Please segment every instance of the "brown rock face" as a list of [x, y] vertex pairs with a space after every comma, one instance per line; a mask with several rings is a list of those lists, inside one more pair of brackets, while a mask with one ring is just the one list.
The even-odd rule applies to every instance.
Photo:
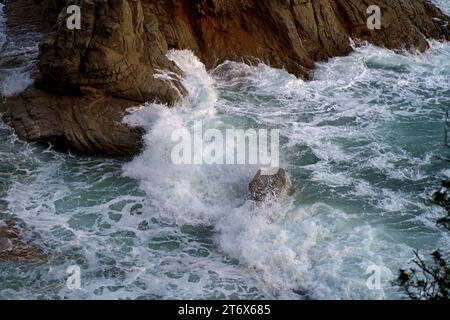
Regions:
[[[45, 36], [40, 48], [39, 67], [40, 73], [35, 86], [40, 90], [31, 89], [19, 98], [20, 107], [9, 107], [6, 119], [22, 139], [41, 142], [56, 140], [65, 141], [78, 150], [114, 154], [134, 153], [139, 143], [138, 135], [118, 122], [127, 107], [149, 101], [159, 101], [172, 105], [186, 92], [177, 77], [183, 74], [165, 55], [169, 49], [191, 49], [210, 69], [226, 60], [243, 61], [249, 63], [263, 62], [274, 67], [282, 68], [304, 79], [311, 78], [315, 61], [352, 52], [350, 37], [356, 41], [366, 41], [392, 49], [417, 49], [421, 51], [428, 49], [427, 38], [450, 39], [450, 19], [426, 0], [218, 0], [73, 0], [69, 4], [79, 4], [82, 12], [82, 30], [68, 30], [66, 26], [66, 10], [62, 10], [52, 31]], [[367, 9], [371, 4], [380, 6], [382, 14], [382, 30], [368, 30], [367, 25]], [[61, 9], [61, 1], [47, 0], [20, 0], [16, 2], [38, 3], [40, 11], [51, 12]], [[154, 77], [161, 70], [168, 70], [176, 76], [173, 80], [163, 80]], [[9, 16], [20, 15], [20, 11], [14, 12], [15, 1], [7, 1]], [[85, 111], [91, 118], [89, 124], [73, 123], [74, 119], [85, 119]], [[112, 139], [108, 131], [115, 127]], [[17, 105], [17, 98], [12, 100], [12, 105]]]
[[82, 94], [97, 91], [109, 96], [140, 102], [158, 100], [162, 102], [172, 104], [184, 90], [179, 82], [155, 79], [154, 75], [159, 70], [167, 70], [175, 73], [182, 74], [176, 65], [165, 57], [168, 48], [164, 41], [159, 40], [161, 36], [159, 30], [150, 24], [145, 24], [143, 10], [140, 1], [128, 1], [124, 0], [104, 1], [82, 0], [77, 2], [80, 6], [83, 24], [81, 30], [69, 30], [66, 25], [66, 14], [61, 14], [57, 24], [53, 31], [45, 37], [41, 44], [39, 63], [39, 68], [43, 77], [38, 81], [38, 86], [47, 90], [60, 89], [61, 92], [69, 92], [75, 94]]
[[263, 175], [261, 169], [254, 178], [249, 185], [249, 189], [251, 193], [253, 199], [258, 202], [268, 202], [274, 200], [280, 200], [287, 196], [288, 192], [291, 187], [291, 183], [284, 169], [279, 169], [275, 174], [269, 175]]
[[130, 128], [122, 124], [122, 118], [127, 108], [132, 107], [133, 103], [127, 100], [114, 98], [104, 95], [97, 96], [93, 95], [80, 96], [60, 95], [53, 95], [31, 88], [19, 96], [9, 99], [8, 105], [10, 111], [4, 115], [3, 119], [7, 124], [11, 124], [20, 137], [39, 143], [51, 143], [56, 146], [65, 148], [69, 146], [80, 152], [93, 154], [101, 152], [107, 155], [125, 155], [136, 154], [141, 148], [141, 137], [144, 132], [138, 128]]
[[40, 263], [45, 262], [45, 255], [42, 250], [26, 242], [24, 239], [25, 234], [29, 231], [18, 225], [18, 224], [11, 220], [4, 222], [0, 220], [0, 262], [10, 261], [11, 262]]
[[[30, 88], [18, 96], [9, 98], [3, 108], [8, 110], [2, 119], [14, 128], [19, 137], [25, 140], [42, 143], [48, 142], [67, 146], [83, 152], [113, 155], [126, 155], [135, 154], [140, 150], [142, 130], [129, 128], [121, 122], [127, 108], [149, 101], [156, 101], [172, 104], [186, 93], [179, 81], [159, 80], [153, 77], [158, 70], [166, 70], [183, 75], [179, 68], [166, 58], [165, 54], [168, 49], [159, 38], [157, 30], [150, 25], [145, 25], [142, 7], [139, 1], [83, 1], [76, 2], [82, 7], [82, 30], [69, 30], [66, 26], [66, 12], [64, 8], [53, 29], [42, 40], [38, 62], [39, 72], [34, 88]], [[59, 6], [55, 1], [21, 0], [17, 2], [7, 1], [8, 16], [16, 17], [31, 11], [33, 5], [39, 4], [39, 15]], [[8, 23], [8, 35], [12, 37], [21, 30], [18, 24]], [[37, 19], [28, 22], [35, 24], [38, 29], [45, 30], [48, 22]], [[7, 19], [13, 21], [19, 19]]]
[[[174, 0], [170, 1], [143, 1], [145, 15], [159, 21], [159, 25], [166, 40], [169, 48], [184, 48], [193, 50], [210, 69], [226, 60], [233, 60], [250, 62], [261, 61], [274, 67], [286, 69], [297, 76], [308, 78], [314, 68], [314, 61], [326, 59], [334, 56], [347, 54], [352, 51], [350, 38], [369, 42], [392, 49], [418, 49], [424, 51], [428, 46], [425, 38], [449, 39], [450, 35], [449, 19], [438, 9], [427, 1], [421, 0], [406, 1], [402, 0], [199, 0], [195, 1]], [[382, 13], [382, 30], [368, 30], [367, 25], [367, 8], [372, 5], [379, 5]]]

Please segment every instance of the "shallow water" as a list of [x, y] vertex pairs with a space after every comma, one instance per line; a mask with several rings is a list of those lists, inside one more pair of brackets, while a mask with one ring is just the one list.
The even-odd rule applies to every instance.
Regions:
[[[126, 121], [147, 127], [146, 147], [142, 154], [131, 161], [77, 156], [55, 152], [50, 148], [21, 143], [5, 125], [0, 125], [0, 214], [21, 218], [37, 232], [36, 242], [48, 252], [50, 261], [41, 265], [22, 265], [0, 262], [0, 298], [128, 298], [132, 299], [209, 298], [399, 298], [399, 292], [389, 284], [399, 268], [407, 264], [415, 247], [425, 252], [441, 247], [449, 253], [449, 234], [436, 226], [435, 220], [443, 214], [443, 210], [428, 203], [427, 199], [442, 179], [450, 176], [450, 166], [441, 158], [449, 157], [450, 151], [443, 146], [444, 111], [450, 104], [450, 44], [432, 43], [432, 49], [424, 55], [401, 55], [371, 46], [357, 48], [352, 55], [320, 63], [313, 81], [303, 82], [285, 72], [262, 65], [254, 67], [228, 62], [209, 72], [189, 51], [171, 52], [169, 56], [186, 72], [185, 84], [191, 94], [176, 111], [155, 105], [144, 106], [130, 115]], [[268, 208], [257, 207], [248, 201], [247, 185], [258, 168], [241, 166], [175, 166], [170, 164], [171, 134], [175, 129], [190, 127], [200, 119], [206, 128], [272, 128], [281, 130], [281, 162], [291, 175], [295, 191], [286, 203]], [[71, 291], [65, 285], [69, 265], [80, 265], [82, 278], [81, 290]], [[381, 269], [382, 288], [370, 291], [366, 283], [370, 265]], [[7, 79], [3, 79], [3, 88], [16, 87]]]

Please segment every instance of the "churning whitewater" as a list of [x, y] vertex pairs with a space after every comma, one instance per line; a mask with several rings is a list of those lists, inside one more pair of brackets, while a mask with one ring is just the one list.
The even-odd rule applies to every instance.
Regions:
[[[48, 148], [20, 142], [5, 124], [0, 124], [0, 218], [18, 217], [36, 232], [32, 241], [45, 249], [49, 257], [47, 263], [36, 265], [1, 264], [0, 273], [0, 298], [30, 298], [231, 299], [248, 298], [339, 299], [400, 298], [400, 293], [390, 283], [400, 269], [409, 263], [413, 249], [429, 252], [439, 247], [449, 253], [449, 235], [434, 224], [445, 212], [427, 201], [442, 179], [450, 177], [448, 162], [449, 152], [443, 145], [444, 111], [450, 104], [450, 44], [431, 43], [431, 50], [421, 55], [401, 54], [367, 45], [356, 49], [351, 55], [320, 63], [312, 81], [302, 81], [282, 70], [227, 62], [208, 72], [200, 61], [189, 51], [171, 51], [168, 56], [186, 73], [184, 83], [190, 94], [177, 108], [171, 109], [151, 103], [131, 111], [124, 121], [130, 124], [146, 128], [144, 152], [130, 161], [99, 158], [60, 153]], [[288, 169], [295, 190], [286, 202], [268, 207], [257, 206], [249, 200], [248, 183], [259, 168], [244, 166], [176, 166], [171, 161], [172, 131], [182, 128], [190, 130], [196, 121], [203, 121], [204, 128], [231, 129], [279, 129], [281, 133], [281, 167]], [[0, 32], [0, 51], [25, 49], [31, 57], [17, 70], [0, 70], [0, 85], [4, 97], [27, 86], [30, 62], [34, 57], [31, 47], [13, 47]], [[82, 280], [80, 290], [69, 290], [65, 284], [67, 266], [80, 265]], [[381, 287], [369, 289], [367, 281], [374, 266], [381, 270]], [[173, 76], [161, 70], [160, 78]], [[0, 31], [5, 29], [0, 14]]]

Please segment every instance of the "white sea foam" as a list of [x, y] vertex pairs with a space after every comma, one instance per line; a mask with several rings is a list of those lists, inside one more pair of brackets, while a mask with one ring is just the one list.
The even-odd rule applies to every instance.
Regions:
[[1, 94], [5, 97], [10, 97], [18, 94], [22, 92], [27, 88], [33, 83], [29, 71], [16, 70], [8, 74], [3, 81], [3, 84], [1, 90]]
[[26, 26], [14, 37], [6, 38], [6, 30], [5, 19], [3, 13], [3, 5], [0, 3], [0, 58], [4, 63], [3, 58], [11, 64], [4, 64], [4, 69], [0, 70], [0, 95], [7, 97], [13, 96], [19, 94], [27, 88], [33, 83], [32, 76], [36, 69], [36, 60], [38, 53], [38, 45], [41, 34]]
[[[294, 297], [293, 290], [302, 291], [315, 298], [384, 298], [389, 291], [389, 282], [398, 266], [409, 257], [411, 248], [406, 243], [394, 246], [384, 235], [384, 230], [365, 224], [352, 214], [320, 202], [300, 208], [292, 203], [280, 206], [261, 208], [245, 200], [246, 186], [252, 174], [251, 170], [229, 168], [177, 167], [169, 164], [169, 134], [174, 128], [189, 127], [191, 121], [199, 117], [208, 122], [216, 124], [226, 120], [214, 113], [198, 113], [189, 111], [218, 109], [222, 114], [254, 118], [255, 122], [276, 124], [289, 139], [287, 146], [307, 145], [319, 160], [317, 164], [304, 166], [305, 172], [311, 171], [311, 180], [324, 186], [334, 195], [333, 188], [348, 188], [341, 191], [351, 197], [366, 197], [369, 204], [384, 212], [398, 212], [406, 214], [413, 208], [428, 209], [407, 193], [376, 186], [361, 178], [364, 171], [373, 171], [382, 176], [401, 181], [421, 181], [427, 177], [420, 168], [431, 164], [432, 155], [428, 153], [423, 159], [386, 140], [379, 130], [380, 124], [396, 121], [399, 116], [406, 117], [417, 116], [430, 117], [432, 110], [405, 110], [400, 116], [393, 106], [402, 103], [400, 99], [394, 102], [383, 96], [387, 83], [377, 88], [380, 77], [386, 73], [404, 79], [406, 88], [411, 84], [411, 71], [404, 77], [398, 70], [413, 68], [409, 57], [401, 56], [386, 50], [369, 46], [358, 49], [351, 57], [338, 58], [320, 66], [315, 80], [308, 84], [286, 73], [264, 66], [252, 67], [228, 61], [211, 72], [213, 80], [189, 52], [171, 52], [172, 56], [187, 75], [185, 81], [192, 98], [179, 110], [168, 110], [160, 106], [150, 106], [131, 116], [146, 120], [130, 120], [147, 128], [146, 148], [143, 154], [124, 167], [125, 175], [138, 179], [152, 203], [149, 214], [172, 219], [179, 223], [212, 225], [217, 234], [217, 244], [225, 255], [237, 260], [262, 282], [270, 294]], [[366, 269], [374, 263], [383, 270], [383, 290], [369, 291], [366, 285]], [[340, 145], [335, 139], [351, 141], [355, 146]], [[233, 95], [232, 99], [217, 99], [217, 87], [223, 96]], [[368, 90], [368, 94], [359, 96], [358, 87]], [[408, 98], [409, 91], [397, 89]]]
[[[8, 212], [18, 215], [41, 234], [44, 245], [52, 255], [64, 255], [64, 263], [55, 267], [53, 273], [45, 272], [44, 281], [63, 278], [66, 265], [81, 263], [85, 281], [82, 291], [74, 293], [63, 288], [57, 291], [59, 296], [83, 298], [212, 298], [274, 297], [279, 298], [393, 298], [398, 294], [388, 283], [411, 256], [411, 248], [429, 250], [448, 242], [448, 236], [436, 230], [434, 221], [443, 212], [424, 204], [421, 186], [430, 186], [430, 173], [446, 174], [431, 151], [436, 152], [437, 147], [408, 142], [407, 135], [398, 144], [389, 132], [418, 118], [426, 122], [439, 117], [432, 108], [447, 100], [442, 96], [430, 105], [402, 106], [401, 99], [391, 103], [388, 87], [400, 77], [406, 82], [398, 92], [407, 101], [423, 96], [413, 92], [418, 78], [426, 68], [416, 65], [416, 58], [398, 56], [390, 52], [372, 47], [363, 47], [351, 56], [330, 61], [333, 66], [347, 65], [338, 72], [327, 65], [320, 65], [314, 82], [302, 82], [285, 73], [265, 66], [252, 67], [227, 62], [209, 74], [190, 52], [172, 52], [171, 56], [186, 73], [185, 83], [191, 96], [175, 109], [149, 103], [126, 116], [127, 123], [144, 127], [146, 131], [144, 152], [122, 168], [124, 175], [138, 181], [139, 189], [132, 180], [118, 177], [121, 163], [90, 158], [84, 160], [26, 146], [19, 159], [31, 159], [19, 166], [28, 173], [12, 182], [7, 195]], [[189, 127], [199, 118], [209, 127], [260, 125], [277, 126], [285, 139], [283, 161], [292, 176], [296, 192], [286, 203], [269, 207], [260, 207], [247, 200], [249, 182], [257, 168], [218, 166], [173, 166], [170, 160], [172, 130]], [[382, 289], [373, 291], [366, 288], [367, 268], [374, 265], [382, 271]], [[397, 68], [396, 59], [410, 70], [408, 75], [393, 73], [394, 78], [378, 89], [376, 83]], [[422, 57], [421, 64], [433, 61], [433, 50], [428, 59]], [[36, 293], [29, 291], [26, 296], [35, 297]], [[389, 63], [383, 66], [383, 54]], [[366, 63], [376, 56], [376, 63]]]
[[[7, 185], [7, 213], [17, 215], [42, 236], [37, 241], [50, 253], [51, 263], [31, 269], [10, 270], [7, 277], [0, 276], [0, 296], [16, 296], [8, 288], [15, 287], [9, 281], [28, 281], [21, 298], [49, 297], [78, 298], [348, 298], [398, 298], [398, 293], [389, 282], [411, 257], [412, 247], [427, 252], [439, 247], [448, 248], [449, 236], [435, 227], [435, 220], [443, 213], [440, 209], [426, 204], [426, 191], [449, 173], [441, 147], [442, 106], [448, 104], [449, 44], [432, 43], [431, 52], [420, 56], [401, 55], [371, 46], [358, 47], [354, 54], [319, 64], [315, 79], [306, 83], [285, 72], [264, 65], [250, 66], [228, 61], [209, 73], [194, 55], [187, 51], [173, 51], [168, 55], [186, 74], [183, 83], [190, 93], [188, 98], [172, 109], [156, 104], [147, 104], [130, 112], [126, 119], [127, 123], [146, 128], [143, 153], [123, 166], [119, 161], [67, 155], [19, 142], [11, 134], [1, 146], [0, 153], [11, 177]], [[282, 162], [292, 176], [295, 192], [286, 203], [261, 207], [248, 200], [248, 183], [258, 168], [238, 166], [174, 166], [170, 162], [171, 132], [181, 128], [189, 129], [197, 120], [202, 120], [206, 127], [222, 128], [272, 127], [282, 130]], [[82, 291], [73, 292], [63, 288], [53, 291], [32, 291], [65, 278], [65, 268], [75, 263], [81, 265], [83, 278]], [[382, 270], [382, 290], [369, 290], [366, 284], [368, 267], [374, 265]], [[168, 80], [176, 76], [162, 71], [157, 77]], [[6, 129], [0, 124], [0, 134], [6, 135]]]
[[438, 7], [444, 11], [444, 13], [449, 14], [450, 14], [450, 4], [448, 0], [432, 0]]
[[215, 82], [208, 74], [204, 65], [196, 58], [192, 52], [187, 50], [181, 51], [173, 50], [168, 53], [168, 58], [187, 71], [186, 76], [182, 81], [184, 86], [189, 91], [188, 101], [183, 101], [184, 105], [190, 105], [189, 112], [194, 118], [204, 114], [208, 116], [214, 115], [216, 111], [215, 106], [218, 99], [217, 93], [214, 87], [215, 86]]

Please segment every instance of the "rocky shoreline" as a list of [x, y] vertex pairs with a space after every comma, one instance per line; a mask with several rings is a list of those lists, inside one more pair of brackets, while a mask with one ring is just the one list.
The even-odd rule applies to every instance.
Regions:
[[33, 237], [33, 231], [29, 229], [22, 223], [11, 219], [5, 220], [0, 219], [0, 262], [10, 261], [8, 262], [32, 263], [37, 264], [45, 262], [46, 256], [44, 252], [41, 248], [34, 245], [30, 239]]
[[[69, 30], [66, 26], [65, 1], [30, 0], [6, 1], [7, 37], [14, 37], [20, 30], [21, 23], [31, 24], [45, 34], [40, 46], [34, 85], [18, 96], [8, 97], [1, 108], [6, 111], [2, 119], [12, 127], [21, 139], [42, 143], [51, 143], [75, 149], [82, 152], [112, 155], [133, 155], [140, 151], [143, 130], [130, 128], [121, 122], [128, 108], [155, 101], [172, 106], [187, 93], [180, 80], [184, 73], [165, 56], [170, 49], [188, 49], [193, 51], [209, 69], [227, 60], [242, 61], [251, 64], [262, 62], [277, 68], [283, 68], [301, 78], [310, 79], [316, 62], [352, 52], [351, 40], [364, 41], [391, 49], [425, 51], [428, 47], [427, 39], [450, 40], [450, 19], [428, 1], [376, 0], [297, 0], [285, 1], [263, 0], [172, 0], [168, 1], [86, 0], [70, 1], [80, 6], [82, 13], [82, 30]], [[367, 26], [367, 6], [377, 4], [382, 10], [382, 29], [370, 31]], [[170, 71], [171, 77], [158, 77], [162, 70]]]

